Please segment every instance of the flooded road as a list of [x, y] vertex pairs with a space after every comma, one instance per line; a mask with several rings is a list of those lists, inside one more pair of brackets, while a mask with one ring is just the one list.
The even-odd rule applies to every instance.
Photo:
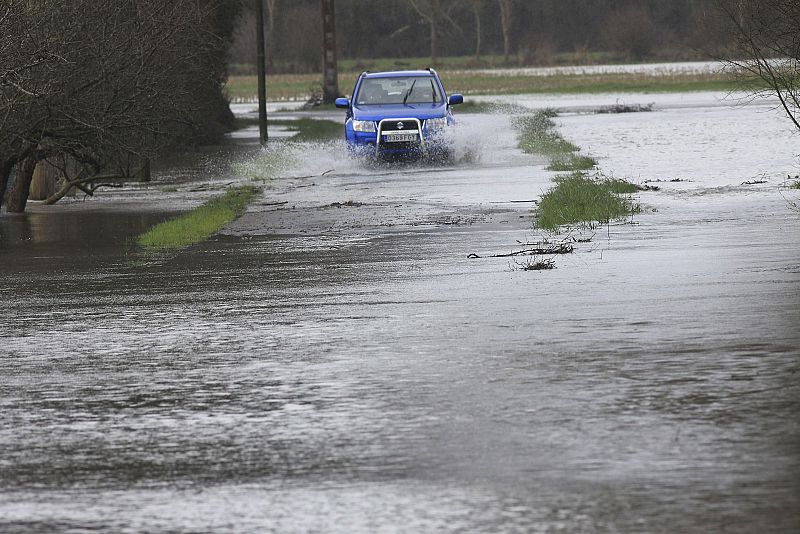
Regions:
[[[217, 238], [179, 253], [143, 254], [125, 240], [166, 215], [163, 201], [145, 215], [99, 211], [82, 215], [71, 204], [54, 213], [36, 207], [26, 218], [0, 216], [0, 300], [4, 312], [0, 350], [0, 530], [11, 532], [156, 531], [331, 532], [796, 532], [800, 527], [800, 219], [777, 190], [783, 175], [796, 172], [796, 138], [767, 107], [731, 108], [716, 104], [683, 106], [670, 95], [660, 111], [625, 115], [562, 115], [560, 130], [618, 177], [683, 180], [637, 195], [645, 210], [630, 223], [598, 228], [591, 242], [576, 244], [575, 254], [557, 257], [555, 271], [521, 272], [506, 258], [467, 259], [510, 251], [541, 236], [531, 227], [530, 207], [551, 182], [544, 161], [520, 153], [504, 116], [464, 115], [459, 165], [451, 167], [367, 168], [340, 157], [341, 146], [301, 148], [292, 169], [270, 184], [263, 198]], [[744, 185], [758, 175], [765, 183]]]

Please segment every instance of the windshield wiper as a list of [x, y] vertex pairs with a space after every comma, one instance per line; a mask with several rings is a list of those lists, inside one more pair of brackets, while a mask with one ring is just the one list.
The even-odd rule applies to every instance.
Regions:
[[405, 105], [413, 90], [417, 80], [414, 80], [411, 86], [404, 96], [403, 103]]

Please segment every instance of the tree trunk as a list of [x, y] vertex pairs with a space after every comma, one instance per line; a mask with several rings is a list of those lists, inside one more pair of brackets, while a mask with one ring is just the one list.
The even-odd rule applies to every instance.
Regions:
[[480, 60], [481, 54], [481, 4], [481, 0], [473, 0], [473, 8], [475, 19], [475, 30], [476, 40], [475, 57], [476, 61]]
[[12, 160], [2, 160], [0, 163], [0, 207], [2, 207], [3, 202], [6, 188], [8, 184], [9, 177], [14, 164]]
[[333, 104], [339, 95], [336, 45], [335, 12], [334, 0], [321, 0], [323, 31], [323, 103], [328, 104]]
[[512, 4], [513, 0], [498, 0], [500, 11], [501, 26], [502, 30], [504, 46], [504, 59], [505, 63], [508, 63], [510, 58], [510, 37], [512, 18]]
[[439, 11], [440, 9], [439, 0], [431, 0], [430, 27], [431, 53], [431, 60], [434, 65], [438, 60], [438, 39]]
[[45, 200], [56, 192], [56, 184], [61, 175], [57, 168], [50, 164], [45, 160], [41, 160], [35, 167], [29, 191], [29, 200]]
[[274, 72], [274, 38], [276, 11], [276, 0], [266, 0], [267, 14], [266, 45], [266, 64], [268, 72]]
[[7, 213], [23, 213], [26, 207], [31, 183], [34, 171], [38, 161], [35, 157], [28, 157], [18, 164], [15, 180], [8, 194]]

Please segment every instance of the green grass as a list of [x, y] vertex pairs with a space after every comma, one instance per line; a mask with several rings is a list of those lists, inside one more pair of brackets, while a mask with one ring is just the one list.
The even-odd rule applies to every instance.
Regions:
[[154, 249], [170, 249], [181, 248], [203, 241], [218, 232], [221, 228], [241, 215], [245, 210], [248, 204], [260, 193], [260, 189], [252, 186], [243, 186], [229, 189], [224, 195], [213, 198], [199, 207], [174, 219], [159, 224], [138, 237], [138, 242], [142, 247]]
[[563, 138], [557, 131], [553, 118], [557, 115], [551, 110], [543, 110], [532, 114], [520, 116], [515, 119], [515, 125], [519, 131], [519, 146], [526, 153], [542, 155], [550, 161], [547, 170], [561, 172], [568, 172], [592, 169], [598, 162], [593, 158], [579, 154], [579, 147]]
[[557, 176], [554, 180], [555, 185], [542, 196], [536, 213], [535, 226], [550, 231], [557, 231], [560, 226], [573, 224], [591, 227], [597, 224], [621, 219], [640, 211], [640, 207], [629, 198], [616, 192], [629, 189], [623, 183], [627, 184], [635, 190], [636, 186], [617, 179], [587, 177], [584, 173], [577, 172], [572, 174]]
[[616, 194], [623, 195], [627, 194], [629, 195], [642, 190], [642, 188], [632, 183], [622, 179], [616, 178], [605, 178], [603, 181], [604, 185], [611, 191]]
[[290, 140], [294, 141], [304, 142], [325, 141], [340, 138], [344, 136], [344, 128], [342, 123], [334, 122], [330, 120], [320, 119], [303, 118], [295, 120], [271, 120], [269, 124], [284, 126], [290, 131], [297, 132]]
[[560, 172], [565, 172], [589, 170], [593, 169], [597, 165], [597, 161], [593, 158], [571, 152], [562, 156], [560, 155], [552, 158], [550, 163], [545, 170]]
[[[279, 126], [286, 127], [288, 131], [297, 132], [291, 139], [295, 141], [322, 141], [339, 138], [343, 136], [343, 124], [329, 120], [321, 119], [304, 118], [295, 120], [283, 119], [268, 119], [268, 126]], [[237, 118], [235, 121], [235, 128], [240, 129], [254, 126], [258, 126], [259, 122], [257, 118]], [[321, 109], [316, 107], [315, 111]]]
[[519, 131], [519, 145], [523, 152], [545, 156], [549, 161], [547, 170], [571, 173], [554, 176], [553, 180], [555, 185], [542, 196], [536, 213], [535, 226], [550, 231], [557, 231], [561, 226], [573, 224], [591, 227], [597, 224], [619, 219], [639, 211], [640, 207], [627, 196], [641, 189], [636, 185], [621, 179], [598, 176], [589, 178], [583, 171], [593, 169], [597, 164], [596, 159], [580, 154], [580, 148], [563, 138], [557, 130], [553, 118], [558, 115], [552, 110], [543, 110], [532, 114], [519, 116], [515, 120], [515, 125]]

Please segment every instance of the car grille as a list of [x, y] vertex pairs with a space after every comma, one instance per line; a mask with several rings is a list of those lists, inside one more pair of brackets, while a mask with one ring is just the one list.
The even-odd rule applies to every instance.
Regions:
[[417, 123], [408, 120], [404, 121], [400, 120], [385, 120], [382, 124], [382, 129], [388, 131], [396, 131], [413, 130], [417, 129]]

